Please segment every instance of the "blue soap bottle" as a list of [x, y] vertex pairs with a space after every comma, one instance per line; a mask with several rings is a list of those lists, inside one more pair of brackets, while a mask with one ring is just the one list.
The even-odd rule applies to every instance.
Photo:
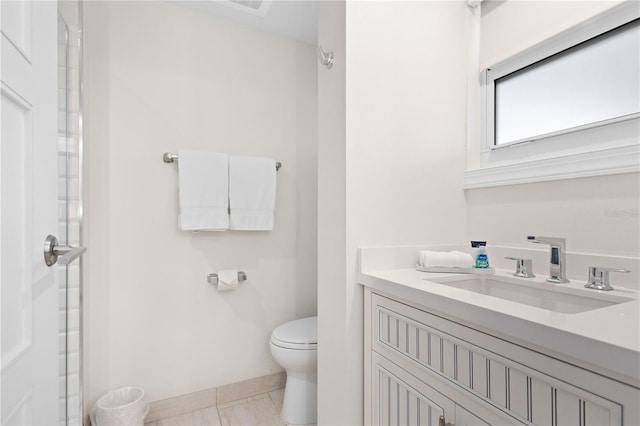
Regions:
[[486, 241], [471, 241], [471, 245], [473, 248], [477, 248], [477, 252], [474, 267], [480, 269], [485, 269], [490, 267], [488, 257], [486, 251]]

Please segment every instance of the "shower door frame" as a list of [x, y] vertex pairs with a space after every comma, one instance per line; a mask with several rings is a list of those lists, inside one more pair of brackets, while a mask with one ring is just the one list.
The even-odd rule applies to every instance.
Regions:
[[[66, 122], [65, 179], [65, 225], [64, 242], [69, 243], [70, 211], [70, 200], [69, 195], [71, 188], [70, 184], [71, 174], [71, 133], [70, 129], [74, 118], [69, 109], [71, 72], [70, 61], [71, 31], [75, 31], [78, 51], [78, 57], [77, 68], [78, 72], [77, 83], [78, 96], [77, 133], [78, 174], [77, 197], [77, 209], [76, 213], [78, 230], [78, 244], [84, 246], [83, 229], [83, 183], [84, 165], [83, 156], [84, 150], [83, 121], [83, 35], [82, 30], [83, 2], [77, 1], [78, 24], [77, 28], [71, 28], [59, 10], [58, 15], [65, 27], [66, 42], [65, 85], [66, 108], [65, 115]], [[70, 426], [70, 419], [74, 419], [78, 425], [84, 425], [83, 370], [83, 313], [83, 274], [84, 270], [82, 256], [78, 260], [78, 394], [78, 401], [75, 407], [70, 407], [69, 388], [70, 378], [69, 343], [69, 265], [60, 267], [65, 269], [64, 277], [65, 281], [65, 360], [64, 417], [61, 412], [59, 416], [66, 426]], [[71, 408], [75, 412], [70, 416]]]

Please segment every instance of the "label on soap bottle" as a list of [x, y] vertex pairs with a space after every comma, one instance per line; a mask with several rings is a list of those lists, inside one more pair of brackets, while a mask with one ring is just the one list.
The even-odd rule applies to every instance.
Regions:
[[489, 266], [488, 257], [486, 253], [481, 253], [477, 256], [475, 264], [475, 268], [484, 269], [488, 268]]

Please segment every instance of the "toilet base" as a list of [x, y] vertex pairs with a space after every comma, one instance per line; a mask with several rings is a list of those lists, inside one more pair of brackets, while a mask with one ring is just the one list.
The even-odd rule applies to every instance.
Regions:
[[305, 425], [317, 423], [317, 372], [315, 369], [311, 371], [287, 371], [287, 377], [281, 416], [288, 425]]

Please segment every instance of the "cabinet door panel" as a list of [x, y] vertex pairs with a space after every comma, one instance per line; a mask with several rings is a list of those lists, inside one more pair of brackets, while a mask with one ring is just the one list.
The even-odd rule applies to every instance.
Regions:
[[417, 327], [418, 329], [418, 352], [415, 358], [423, 365], [430, 365], [430, 335], [427, 331], [422, 328]]
[[456, 348], [456, 380], [458, 381], [467, 387], [471, 387], [471, 352], [465, 348], [457, 345]]
[[408, 353], [409, 352], [408, 343], [408, 325], [407, 323], [403, 321], [399, 321], [398, 324], [398, 347]]
[[487, 398], [488, 393], [487, 372], [487, 368], [489, 361], [486, 357], [481, 354], [476, 353], [472, 353], [472, 384], [471, 388], [480, 395]]
[[374, 352], [372, 356], [371, 374], [373, 387], [372, 398], [372, 420], [374, 425], [402, 425], [437, 426], [439, 417], [444, 416], [447, 421], [453, 422], [455, 418], [455, 407], [452, 401], [387, 359]]
[[554, 401], [553, 405], [555, 410], [554, 417], [558, 425], [574, 425], [582, 424], [580, 420], [581, 403], [578, 397], [566, 392], [556, 389], [554, 391]]
[[408, 343], [408, 353], [417, 358], [418, 350], [418, 328], [411, 324], [408, 324], [408, 333], [407, 337]]
[[531, 379], [531, 399], [532, 403], [531, 418], [532, 423], [542, 426], [552, 426], [552, 404], [549, 402], [552, 400], [553, 388], [548, 384], [536, 379]]
[[381, 341], [385, 342], [389, 342], [389, 326], [390, 318], [388, 314], [382, 311], [378, 311], [378, 323], [376, 324], [378, 328], [378, 337]]
[[372, 382], [374, 386], [374, 391], [372, 395], [373, 402], [372, 407], [375, 412], [374, 415], [374, 424], [383, 425], [388, 425], [391, 417], [389, 412], [390, 402], [389, 398], [391, 383], [390, 377], [383, 372], [380, 372], [376, 375], [372, 375]]
[[455, 426], [489, 426], [489, 424], [475, 415], [460, 406], [456, 406], [456, 417]]
[[388, 322], [389, 326], [389, 338], [388, 342], [394, 347], [398, 347], [398, 322], [397, 317], [389, 315], [389, 320]]
[[509, 399], [508, 397], [509, 409], [522, 418], [529, 419], [529, 410], [530, 402], [529, 397], [530, 393], [529, 384], [529, 378], [517, 370], [513, 369], [508, 369]]
[[583, 413], [584, 424], [593, 426], [600, 425], [605, 425], [614, 424], [614, 420], [610, 419], [610, 415], [609, 411], [604, 408], [588, 402], [583, 402]]
[[507, 386], [506, 372], [507, 368], [501, 363], [494, 360], [490, 360], [488, 369], [489, 391], [489, 398], [499, 406], [507, 408], [507, 394], [506, 390]]
[[442, 350], [442, 357], [443, 373], [448, 377], [454, 377], [455, 379], [456, 373], [455, 363], [456, 364], [455, 346], [453, 342], [449, 340], [443, 339]]
[[398, 387], [398, 425], [407, 425], [409, 424], [408, 420], [410, 416], [409, 413], [410, 406], [409, 405], [409, 400], [414, 399], [411, 395], [408, 389]]
[[441, 410], [434, 406], [424, 402], [425, 401], [420, 401], [419, 420], [419, 426], [435, 426], [439, 424], [439, 418], [441, 414]]
[[[399, 424], [399, 394], [401, 389], [401, 382], [397, 380], [394, 376], [387, 374], [383, 373], [386, 377], [388, 383], [389, 393], [389, 399], [388, 397], [389, 405], [388, 409], [389, 417], [389, 421], [388, 419], [390, 425], [395, 425]], [[402, 388], [404, 391], [404, 386]]]
[[444, 370], [442, 361], [443, 347], [444, 341], [437, 334], [433, 333], [429, 333], [430, 359], [430, 366], [437, 371], [441, 372]]
[[419, 398], [409, 397], [408, 402], [408, 425], [416, 425], [419, 423], [418, 414], [420, 403]]

